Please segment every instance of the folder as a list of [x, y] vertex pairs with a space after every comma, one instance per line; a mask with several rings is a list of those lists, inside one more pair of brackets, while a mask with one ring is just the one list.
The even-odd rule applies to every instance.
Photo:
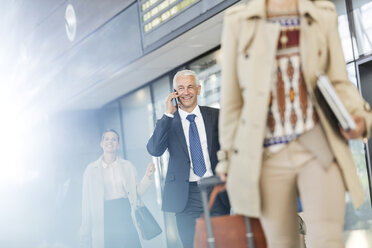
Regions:
[[322, 74], [318, 76], [317, 84], [317, 88], [315, 92], [315, 96], [317, 97], [318, 102], [324, 113], [333, 125], [340, 126], [347, 131], [356, 129], [356, 124], [353, 118], [347, 110], [339, 97], [327, 76]]

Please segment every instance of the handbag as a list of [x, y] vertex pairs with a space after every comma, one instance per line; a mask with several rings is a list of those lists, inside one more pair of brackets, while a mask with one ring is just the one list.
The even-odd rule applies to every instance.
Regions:
[[151, 213], [146, 206], [143, 205], [136, 208], [135, 212], [135, 216], [138, 228], [140, 232], [142, 237], [144, 240], [148, 240], [152, 239], [157, 236], [162, 232], [162, 230], [157, 222]]
[[225, 185], [216, 185], [213, 190], [208, 205], [203, 201], [203, 205], [205, 205], [205, 214], [196, 220], [196, 227], [194, 243], [194, 248], [209, 248], [213, 247], [218, 248], [232, 247], [237, 248], [266, 248], [267, 246], [264, 232], [260, 223], [259, 219], [247, 217], [242, 215], [227, 215], [223, 216], [209, 217], [209, 210], [212, 206], [218, 193], [225, 190]]

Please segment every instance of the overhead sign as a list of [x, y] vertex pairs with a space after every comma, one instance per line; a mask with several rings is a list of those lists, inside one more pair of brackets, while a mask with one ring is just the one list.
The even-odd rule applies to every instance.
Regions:
[[149, 32], [166, 21], [170, 19], [200, 0], [143, 0], [140, 2], [141, 16], [141, 20], [143, 28], [144, 34]]

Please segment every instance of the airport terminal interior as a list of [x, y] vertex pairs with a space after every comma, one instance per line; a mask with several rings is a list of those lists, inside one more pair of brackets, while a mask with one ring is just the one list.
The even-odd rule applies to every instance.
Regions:
[[[143, 196], [143, 200], [162, 228], [162, 234], [151, 240], [140, 240], [143, 248], [157, 247], [182, 248], [177, 232], [174, 214], [161, 211], [163, 188], [168, 164], [168, 153], [156, 158], [149, 155], [146, 149], [146, 144], [154, 129], [156, 122], [165, 112], [165, 99], [173, 89], [172, 78], [178, 70], [187, 69], [195, 71], [200, 79], [201, 91], [198, 104], [220, 108], [221, 58], [220, 52], [223, 17], [228, 8], [248, 1], [228, 0], [104, 0], [6, 0], [1, 2], [0, 14], [0, 81], [1, 134], [0, 197], [0, 248], [69, 248], [79, 247], [79, 230], [81, 222], [82, 181], [85, 168], [102, 154], [100, 143], [102, 131], [114, 128], [120, 135], [119, 155], [132, 162], [140, 177], [144, 176], [148, 162], [155, 162], [154, 183]], [[372, 102], [372, 0], [332, 0], [337, 10], [340, 36], [349, 78], [368, 102]], [[363, 185], [365, 201], [362, 207], [354, 210], [349, 195], [345, 196], [346, 212], [343, 234], [346, 248], [372, 248], [372, 167], [371, 162], [372, 140], [366, 144], [354, 139], [350, 144], [357, 166], [358, 175]]]

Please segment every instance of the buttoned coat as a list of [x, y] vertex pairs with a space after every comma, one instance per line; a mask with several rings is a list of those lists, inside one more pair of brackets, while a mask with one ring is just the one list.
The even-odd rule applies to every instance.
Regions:
[[[80, 229], [80, 243], [81, 247], [98, 248], [104, 248], [104, 183], [103, 176], [102, 155], [99, 159], [88, 165], [84, 173], [83, 179], [82, 202], [82, 223]], [[131, 206], [133, 223], [137, 226], [134, 216], [134, 211], [138, 205], [143, 205], [139, 198], [148, 188], [153, 181], [145, 175], [139, 184], [137, 181], [137, 171], [130, 161], [117, 157], [118, 161], [116, 164], [120, 167], [123, 179], [123, 185], [129, 200]]]
[[[225, 14], [222, 41], [222, 71], [221, 104], [219, 127], [221, 150], [227, 151], [228, 155], [227, 163], [219, 163], [216, 171], [228, 171], [227, 186], [228, 192], [232, 206], [235, 212], [251, 216], [261, 216], [261, 204], [259, 183], [262, 163], [263, 142], [266, 125], [271, 81], [275, 72], [276, 51], [280, 32], [280, 27], [278, 23], [274, 23], [266, 21], [265, 0], [252, 0], [246, 4], [232, 8]], [[363, 204], [363, 192], [356, 171], [356, 167], [346, 140], [340, 135], [339, 131], [332, 127], [316, 101], [314, 94], [318, 73], [323, 73], [328, 76], [344, 104], [351, 114], [359, 115], [365, 118], [367, 130], [366, 137], [368, 137], [372, 121], [369, 105], [363, 100], [355, 86], [348, 79], [345, 63], [338, 31], [337, 15], [333, 3], [326, 1], [318, 1], [298, 0], [298, 7], [300, 18], [300, 51], [301, 63], [308, 92], [313, 101], [330, 147], [342, 173], [346, 188], [350, 192], [355, 208]]]

